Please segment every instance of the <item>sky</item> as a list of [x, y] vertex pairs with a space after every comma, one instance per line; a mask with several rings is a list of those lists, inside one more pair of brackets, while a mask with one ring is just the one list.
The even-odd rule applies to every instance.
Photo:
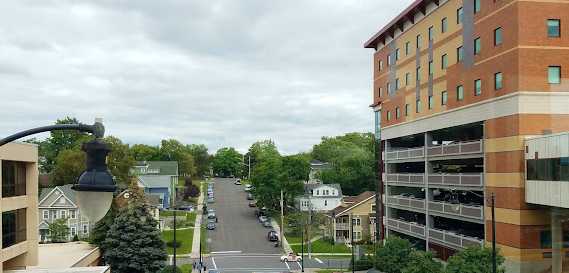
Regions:
[[96, 117], [103, 117], [108, 136], [113, 135], [130, 144], [142, 143], [157, 146], [162, 139], [177, 139], [184, 143], [206, 144], [211, 152], [228, 145], [244, 152], [256, 140], [273, 139], [283, 154], [307, 151], [324, 136], [334, 136], [352, 132], [372, 132], [373, 116], [369, 105], [372, 101], [372, 49], [363, 49], [363, 43], [407, 6], [412, 0], [182, 0], [103, 0], [95, 1], [69, 0], [9, 0], [0, 2], [0, 137], [26, 129], [51, 124], [57, 119], [71, 116], [91, 125]]

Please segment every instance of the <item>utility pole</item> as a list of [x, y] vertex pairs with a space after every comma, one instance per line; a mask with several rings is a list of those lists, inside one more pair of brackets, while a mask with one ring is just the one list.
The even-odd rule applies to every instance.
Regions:
[[284, 249], [283, 236], [285, 227], [284, 226], [284, 193], [282, 189], [281, 188], [280, 197], [281, 215], [281, 224], [280, 241], [284, 251]]
[[350, 231], [351, 249], [351, 257], [352, 269], [352, 273], [356, 272], [355, 271], [355, 255], [354, 251], [355, 247], [354, 242], [354, 226], [353, 228], [354, 223], [354, 219], [352, 213], [350, 216]]
[[492, 271], [493, 273], [497, 273], [497, 257], [496, 248], [496, 231], [495, 210], [495, 193], [493, 192], [491, 196], [491, 200], [492, 220]]
[[174, 185], [174, 191], [173, 189], [174, 196], [172, 199], [173, 217], [174, 215], [173, 226], [173, 265], [175, 269], [177, 268], [176, 253], [177, 247], [178, 245], [176, 239], [176, 206], [177, 188], [175, 183]]
[[252, 179], [251, 178], [251, 156], [249, 153], [248, 158], [248, 180]]
[[305, 225], [302, 225], [301, 223], [301, 272], [304, 272], [304, 237]]

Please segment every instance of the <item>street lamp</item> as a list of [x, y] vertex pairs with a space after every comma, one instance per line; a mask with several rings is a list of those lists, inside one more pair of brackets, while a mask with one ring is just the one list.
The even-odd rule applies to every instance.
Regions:
[[107, 212], [112, 204], [113, 194], [116, 189], [116, 186], [106, 164], [106, 158], [111, 150], [102, 140], [105, 130], [101, 119], [96, 119], [94, 125], [76, 124], [62, 124], [40, 127], [20, 132], [0, 140], [0, 146], [27, 136], [43, 132], [62, 130], [72, 130], [86, 132], [93, 134], [96, 138], [82, 145], [82, 149], [86, 154], [86, 169], [72, 187], [77, 193], [77, 202], [83, 214], [93, 223], [99, 221]]

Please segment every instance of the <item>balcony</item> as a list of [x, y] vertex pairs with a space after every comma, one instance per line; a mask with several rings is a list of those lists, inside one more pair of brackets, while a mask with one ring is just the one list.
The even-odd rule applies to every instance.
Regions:
[[424, 157], [425, 155], [425, 151], [424, 147], [417, 147], [419, 148], [414, 148], [400, 149], [393, 151], [389, 151], [385, 153], [385, 156], [386, 160], [394, 160], [415, 159], [419, 159]]
[[416, 198], [400, 196], [388, 196], [387, 199], [387, 204], [389, 205], [393, 205], [414, 210], [424, 211], [426, 207], [425, 204], [425, 200]]
[[429, 204], [429, 211], [442, 214], [452, 215], [476, 220], [483, 221], [483, 206], [471, 205], [458, 204], [454, 204], [446, 202], [442, 202], [430, 201]]
[[409, 222], [401, 220], [389, 219], [388, 218], [387, 224], [389, 228], [395, 231], [403, 233], [414, 236], [417, 236], [421, 238], [425, 238], [426, 233], [426, 229], [425, 226], [417, 223]]
[[424, 174], [420, 173], [410, 173], [406, 174], [402, 173], [389, 173], [391, 174], [386, 174], [386, 183], [389, 184], [395, 184], [403, 186], [423, 186], [424, 184]]
[[428, 174], [428, 182], [429, 186], [435, 186], [458, 187], [482, 187], [484, 183], [483, 173], [465, 173], [453, 174], [444, 173], [440, 174]]
[[470, 247], [480, 247], [484, 245], [484, 240], [455, 233], [451, 231], [448, 231], [432, 228], [429, 231], [429, 239], [437, 243], [457, 249], [462, 249]]
[[350, 230], [350, 226], [349, 223], [336, 223], [336, 230]]
[[477, 141], [458, 142], [445, 145], [441, 145], [433, 146], [427, 148], [427, 154], [429, 157], [438, 156], [446, 156], [461, 155], [483, 153], [483, 144], [482, 140], [475, 140]]

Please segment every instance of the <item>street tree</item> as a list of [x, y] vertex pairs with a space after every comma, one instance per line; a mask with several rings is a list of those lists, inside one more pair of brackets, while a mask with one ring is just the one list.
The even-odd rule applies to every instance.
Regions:
[[196, 174], [196, 169], [194, 159], [188, 147], [177, 140], [173, 139], [163, 140], [162, 139], [160, 149], [160, 159], [166, 161], [177, 161], [180, 175], [185, 176], [192, 176]]
[[402, 273], [444, 273], [444, 267], [442, 263], [434, 259], [431, 252], [417, 251], [413, 251], [410, 255], [408, 264], [402, 271]]
[[232, 147], [225, 147], [227, 148], [222, 148], [217, 151], [213, 159], [212, 164], [213, 169], [215, 173], [221, 176], [227, 177], [232, 175], [239, 176], [241, 168], [243, 156]]
[[135, 144], [130, 147], [130, 152], [132, 157], [137, 161], [149, 161], [160, 160], [160, 151], [159, 147], [142, 144]]
[[189, 152], [193, 157], [196, 169], [195, 176], [198, 177], [202, 177], [208, 174], [210, 169], [211, 163], [211, 157], [208, 152], [208, 148], [202, 144], [191, 144], [186, 147]]
[[120, 209], [119, 210], [102, 244], [104, 249], [103, 258], [110, 266], [112, 272], [121, 273], [152, 273], [159, 272], [165, 265], [167, 255], [164, 242], [161, 239], [160, 233], [157, 222], [149, 212], [149, 208], [144, 201], [144, 196], [138, 191], [132, 191], [130, 201], [127, 206]]
[[128, 144], [123, 144], [121, 140], [113, 136], [109, 136], [104, 138], [105, 144], [108, 144], [111, 151], [109, 154], [107, 161], [108, 166], [111, 173], [115, 179], [116, 183], [122, 188], [126, 188], [129, 184], [131, 180], [131, 176], [130, 171], [134, 165], [135, 161], [130, 152]]
[[375, 256], [377, 269], [383, 272], [388, 273], [402, 273], [407, 266], [409, 262], [409, 258], [412, 251], [411, 243], [407, 240], [405, 240], [395, 236], [390, 236], [386, 241], [384, 245], [378, 249]]
[[61, 151], [56, 158], [54, 167], [50, 178], [51, 182], [49, 183], [53, 186], [58, 186], [75, 183], [78, 178], [85, 169], [85, 153], [78, 148]]
[[[446, 271], [448, 273], [492, 273], [492, 249], [485, 247], [472, 247], [463, 250], [450, 257], [447, 264]], [[497, 273], [504, 273], [505, 271], [503, 264], [505, 260], [503, 256], [498, 253], [497, 258]]]
[[48, 224], [48, 228], [50, 236], [51, 242], [56, 243], [66, 242], [69, 234], [69, 228], [66, 223], [67, 223], [67, 219], [63, 218], [54, 221]]

